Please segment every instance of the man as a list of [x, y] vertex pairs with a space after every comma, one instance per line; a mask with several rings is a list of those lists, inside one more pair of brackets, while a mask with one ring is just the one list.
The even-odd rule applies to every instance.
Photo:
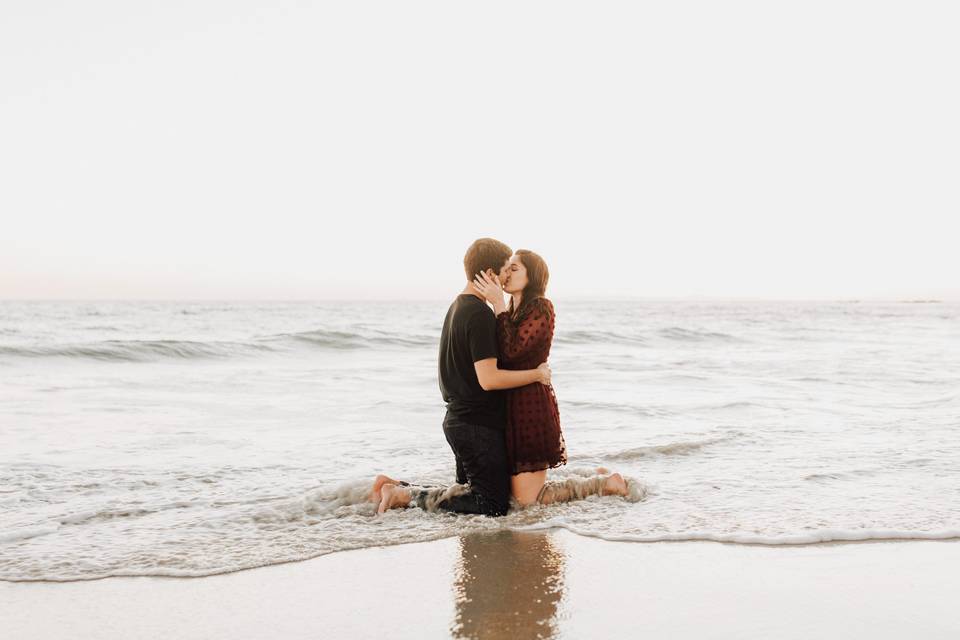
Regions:
[[506, 415], [501, 390], [537, 383], [549, 385], [551, 371], [545, 362], [536, 369], [518, 371], [499, 369], [497, 363], [496, 318], [482, 297], [476, 293], [471, 283], [478, 273], [485, 273], [490, 277], [505, 277], [512, 251], [507, 245], [490, 238], [480, 238], [469, 247], [464, 257], [465, 287], [449, 307], [441, 334], [438, 363], [440, 389], [447, 408], [442, 430], [456, 458], [456, 484], [446, 488], [417, 488], [381, 475], [377, 477], [371, 495], [371, 500], [378, 500], [378, 514], [392, 508], [416, 506], [426, 509], [496, 516], [505, 515], [509, 507], [510, 478], [505, 441]]

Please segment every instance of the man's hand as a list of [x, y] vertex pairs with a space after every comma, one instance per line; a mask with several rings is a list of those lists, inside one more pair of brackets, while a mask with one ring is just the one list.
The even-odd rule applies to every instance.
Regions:
[[537, 370], [540, 374], [540, 383], [548, 387], [551, 383], [551, 370], [548, 364], [545, 362], [538, 366]]
[[479, 273], [471, 284], [475, 292], [492, 304], [497, 315], [506, 310], [506, 306], [504, 302], [504, 293], [499, 279], [495, 274], [492, 278], [485, 273]]

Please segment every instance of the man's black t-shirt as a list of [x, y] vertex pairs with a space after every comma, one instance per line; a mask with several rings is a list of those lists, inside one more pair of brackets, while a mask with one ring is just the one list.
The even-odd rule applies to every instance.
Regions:
[[474, 365], [477, 361], [497, 357], [496, 317], [484, 301], [471, 294], [460, 294], [451, 305], [445, 318], [440, 340], [439, 355], [439, 379], [440, 389], [449, 414], [466, 423], [483, 425], [505, 430], [505, 411], [503, 393], [499, 391], [485, 391], [479, 384]]

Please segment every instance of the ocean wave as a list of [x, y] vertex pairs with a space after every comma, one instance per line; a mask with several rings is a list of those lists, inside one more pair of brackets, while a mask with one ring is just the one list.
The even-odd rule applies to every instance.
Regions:
[[[59, 517], [55, 522], [30, 524], [0, 537], [0, 541], [15, 545], [31, 538], [59, 532], [65, 536], [49, 545], [54, 546], [68, 538], [85, 546], [59, 548], [55, 558], [20, 547], [0, 559], [0, 582], [71, 582], [123, 576], [202, 577], [309, 559], [342, 551], [388, 545], [426, 542], [460, 535], [500, 531], [541, 518], [545, 510], [556, 509], [557, 505], [513, 509], [505, 518], [489, 518], [482, 515], [431, 513], [418, 509], [400, 509], [378, 516], [370, 499], [370, 478], [268, 499], [230, 501], [238, 508], [193, 514], [193, 518], [178, 517], [175, 529], [155, 521], [139, 529], [140, 539], [130, 537], [134, 522], [124, 528], [118, 545], [104, 545], [102, 536], [91, 536], [101, 544], [87, 545], [84, 541], [91, 537], [90, 528], [106, 525], [117, 518], [140, 517], [169, 508], [201, 506], [183, 502], [167, 504], [154, 509], [109, 507]], [[622, 499], [628, 503], [643, 501], [649, 493], [646, 484], [625, 475], [629, 494]], [[596, 468], [566, 468], [555, 479], [594, 475]], [[423, 486], [438, 486], [438, 477], [427, 477]], [[588, 501], [606, 500], [612, 502], [616, 498], [591, 496]]]
[[572, 345], [585, 344], [619, 344], [642, 345], [648, 341], [640, 336], [608, 331], [584, 330], [575, 330], [557, 333], [554, 339], [554, 344], [568, 344]]
[[5, 533], [0, 533], [0, 543], [16, 542], [55, 533], [59, 530], [59, 527], [54, 525], [43, 526], [24, 528]]
[[[650, 344], [650, 336], [606, 330], [575, 330], [556, 333], [554, 340], [555, 344], [567, 344], [571, 345], [590, 344], [612, 344], [636, 346], [644, 346]], [[722, 341], [727, 342], [739, 342], [743, 340], [728, 333], [692, 329], [681, 327], [673, 326], [660, 329], [655, 333], [657, 337], [673, 341], [688, 342]]]
[[204, 502], [179, 501], [160, 505], [150, 508], [136, 507], [93, 510], [60, 517], [59, 525], [80, 525], [118, 519], [134, 519], [153, 515], [166, 510], [205, 507], [209, 505]]
[[935, 458], [914, 458], [878, 466], [819, 472], [803, 476], [803, 480], [810, 481], [855, 480], [865, 477], [870, 477], [894, 473], [904, 469], [910, 469], [920, 467], [927, 467], [938, 462]]
[[[107, 505], [99, 509], [62, 516], [49, 523], [31, 523], [0, 536], [0, 543], [10, 543], [0, 564], [0, 580], [15, 582], [47, 581], [68, 582], [119, 576], [203, 577], [313, 558], [336, 552], [387, 545], [424, 542], [461, 535], [492, 533], [505, 530], [530, 531], [564, 528], [575, 534], [616, 542], [708, 541], [749, 545], [805, 545], [829, 542], [860, 542], [874, 540], [935, 540], [960, 538], [960, 529], [913, 530], [908, 527], [861, 529], [842, 527], [813, 529], [797, 526], [764, 531], [746, 527], [686, 530], [648, 531], [644, 528], [612, 529], [625, 509], [645, 509], [650, 489], [644, 482], [625, 476], [631, 494], [625, 499], [592, 496], [580, 502], [516, 509], [503, 518], [429, 513], [416, 509], [399, 509], [378, 517], [369, 498], [370, 478], [356, 479], [334, 486], [307, 489], [280, 495], [212, 502], [215, 511], [179, 512], [173, 520], [152, 520], [136, 529], [138, 517], [167, 510], [204, 504], [170, 500], [154, 507]], [[723, 438], [671, 443], [647, 449], [661, 453], [681, 453]], [[597, 468], [587, 465], [565, 467], [553, 479], [593, 475]], [[423, 479], [427, 485], [445, 476], [439, 470]], [[115, 545], [104, 541], [106, 536], [120, 534]], [[32, 544], [47, 545], [46, 552], [38, 554]], [[116, 527], [117, 519], [132, 519], [121, 528]], [[103, 534], [93, 534], [91, 527], [102, 527]], [[42, 536], [60, 532], [56, 539]]]
[[740, 435], [739, 432], [733, 432], [726, 435], [698, 440], [693, 440], [672, 442], [660, 445], [651, 445], [638, 447], [615, 452], [602, 453], [591, 456], [574, 456], [570, 459], [595, 459], [617, 461], [629, 461], [647, 457], [681, 455], [689, 454], [708, 446], [733, 439]]
[[567, 400], [569, 401], [562, 401], [562, 405], [577, 409], [585, 409], [605, 411], [652, 417], [662, 417], [673, 415], [673, 412], [660, 407], [627, 404], [611, 402], [587, 401]]
[[751, 533], [696, 531], [656, 533], [652, 534], [612, 534], [594, 531], [589, 531], [571, 524], [559, 517], [539, 523], [514, 527], [518, 531], [537, 531], [555, 529], [563, 529], [580, 536], [602, 539], [613, 542], [635, 542], [639, 543], [708, 541], [746, 545], [779, 546], [791, 545], [795, 546], [819, 544], [833, 542], [850, 542], [912, 540], [945, 540], [960, 539], [960, 529], [945, 529], [933, 531], [917, 530], [871, 529], [854, 530], [846, 529], [822, 529], [799, 533], [768, 535]]
[[[498, 520], [481, 517], [459, 516], [464, 521], [471, 520], [471, 525], [461, 530], [455, 527], [446, 527], [408, 536], [376, 537], [321, 550], [300, 549], [270, 558], [261, 554], [228, 564], [205, 568], [192, 568], [161, 563], [140, 567], [133, 566], [105, 568], [99, 571], [90, 568], [74, 573], [45, 573], [41, 574], [0, 571], [0, 582], [71, 582], [95, 580], [111, 577], [164, 577], [199, 578], [312, 559], [334, 553], [377, 547], [424, 543], [464, 535], [488, 535], [502, 531], [541, 532], [561, 529], [579, 536], [620, 543], [705, 542], [767, 547], [808, 546], [831, 543], [861, 543], [879, 541], [948, 541], [960, 539], [960, 528], [949, 528], [934, 530], [887, 529], [844, 529], [826, 528], [768, 535], [752, 532], [726, 532], [703, 530], [647, 533], [611, 533], [576, 525], [559, 516], [532, 523], [519, 522], [508, 517]], [[56, 527], [40, 527], [0, 536], [0, 542], [13, 542], [57, 532]], [[354, 501], [347, 499], [344, 505], [349, 505]]]
[[729, 341], [741, 341], [737, 337], [727, 333], [692, 329], [674, 326], [661, 329], [657, 332], [661, 337], [672, 340], [681, 341], [708, 341], [712, 340]]
[[353, 349], [380, 346], [430, 346], [438, 343], [439, 336], [415, 335], [407, 335], [376, 331], [359, 332], [338, 330], [317, 329], [307, 331], [274, 335], [265, 338], [270, 341], [285, 340], [338, 349]]
[[360, 349], [389, 346], [412, 347], [428, 346], [437, 343], [433, 336], [392, 334], [385, 332], [370, 331], [365, 333], [335, 330], [318, 329], [309, 331], [257, 337], [244, 341], [201, 341], [166, 339], [150, 340], [108, 340], [79, 344], [0, 346], [0, 357], [39, 358], [61, 357], [104, 361], [137, 362], [171, 359], [205, 359], [242, 357], [279, 351], [293, 347], [309, 346], [330, 349]]
[[0, 346], [0, 355], [29, 358], [67, 357], [105, 361], [125, 361], [132, 362], [171, 359], [222, 358], [273, 350], [269, 345], [243, 342], [213, 342], [174, 340], [108, 340], [93, 343], [68, 345]]
[[741, 401], [735, 401], [713, 404], [706, 404], [691, 408], [690, 410], [702, 411], [710, 413], [721, 411], [725, 411], [746, 409], [767, 408], [765, 409], [776, 408], [761, 403], [739, 400]]

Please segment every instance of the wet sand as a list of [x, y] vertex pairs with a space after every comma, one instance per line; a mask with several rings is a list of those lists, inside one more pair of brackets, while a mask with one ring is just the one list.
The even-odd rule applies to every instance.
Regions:
[[418, 638], [589, 638], [609, 636], [665, 638], [905, 638], [960, 638], [960, 609], [956, 604], [960, 586], [960, 541], [911, 541], [771, 547], [696, 542], [618, 543], [586, 538], [559, 530], [547, 532], [503, 532], [337, 553], [306, 561], [205, 578], [118, 578], [72, 583], [0, 583], [0, 624], [5, 638], [28, 640], [43, 638], [181, 638]]

